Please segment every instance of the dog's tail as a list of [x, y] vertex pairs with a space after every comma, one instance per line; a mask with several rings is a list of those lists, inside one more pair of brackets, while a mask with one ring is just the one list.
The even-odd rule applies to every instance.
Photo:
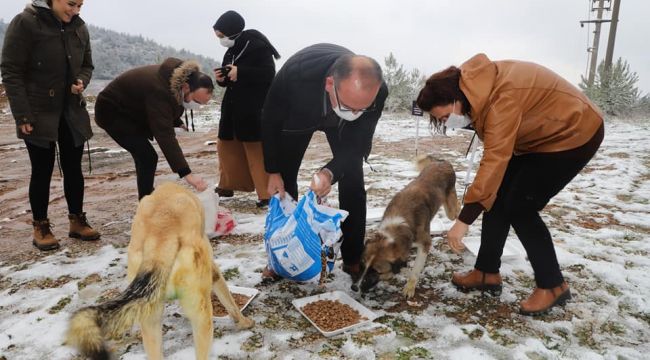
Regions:
[[429, 165], [435, 162], [442, 161], [430, 154], [424, 154], [426, 155], [421, 155], [416, 158], [415, 161], [416, 166], [419, 172], [420, 172]]
[[70, 321], [69, 328], [66, 335], [66, 345], [72, 346], [78, 349], [81, 354], [94, 360], [109, 359], [110, 353], [105, 343], [105, 338], [115, 338], [132, 326], [135, 321], [140, 321], [159, 310], [165, 293], [165, 287], [170, 270], [154, 266], [147, 266], [143, 265], [140, 271], [126, 289], [116, 298], [95, 306], [83, 308], [74, 313]]

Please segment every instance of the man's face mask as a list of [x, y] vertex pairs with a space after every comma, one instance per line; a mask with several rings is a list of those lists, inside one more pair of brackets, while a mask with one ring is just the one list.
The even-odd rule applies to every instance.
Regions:
[[367, 108], [358, 110], [354, 110], [350, 109], [344, 105], [342, 105], [339, 99], [336, 87], [334, 84], [333, 88], [337, 104], [336, 103], [336, 107], [333, 107], [334, 112], [342, 119], [348, 121], [353, 121], [357, 119], [366, 112], [374, 111], [374, 103]]
[[465, 127], [471, 124], [471, 119], [465, 115], [459, 115], [455, 113], [455, 106], [456, 102], [454, 102], [452, 110], [444, 124], [448, 128], [456, 129]]

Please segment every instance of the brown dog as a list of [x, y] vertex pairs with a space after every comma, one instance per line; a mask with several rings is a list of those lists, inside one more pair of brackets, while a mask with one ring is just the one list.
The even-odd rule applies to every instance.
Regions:
[[82, 354], [93, 359], [108, 359], [110, 354], [104, 341], [105, 337], [114, 338], [119, 336], [136, 322], [140, 324], [144, 346], [148, 359], [162, 359], [162, 316], [165, 299], [178, 299], [192, 325], [196, 355], [196, 359], [208, 359], [213, 337], [213, 325], [211, 295], [213, 290], [239, 328], [250, 328], [255, 324], [252, 320], [243, 316], [234, 301], [225, 281], [213, 259], [212, 247], [204, 233], [204, 212], [202, 204], [196, 196], [184, 188], [173, 183], [164, 183], [150, 195], [143, 198], [140, 202], [132, 224], [131, 240], [128, 249], [128, 266], [127, 277], [130, 283], [119, 297], [104, 303], [78, 310], [72, 317], [66, 338], [66, 343], [79, 349]]
[[417, 255], [408, 280], [403, 292], [409, 298], [413, 296], [419, 276], [424, 267], [431, 246], [430, 223], [442, 204], [449, 219], [454, 219], [458, 216], [459, 207], [455, 187], [456, 176], [453, 167], [449, 162], [436, 159], [430, 155], [418, 159], [417, 164], [421, 173], [403, 189], [395, 195], [388, 205], [385, 211], [377, 233], [366, 241], [363, 256], [363, 261], [365, 265], [365, 273], [360, 279], [362, 291], [366, 291], [375, 286], [379, 279], [386, 279], [391, 277], [393, 273], [398, 273], [400, 268], [406, 265], [410, 252], [411, 247], [415, 245], [417, 249]]

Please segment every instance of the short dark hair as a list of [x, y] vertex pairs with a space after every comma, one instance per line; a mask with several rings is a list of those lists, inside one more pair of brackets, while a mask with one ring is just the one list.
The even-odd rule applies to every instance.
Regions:
[[[342, 80], [349, 78], [353, 71], [357, 71], [362, 79], [368, 79], [373, 80], [379, 83], [383, 83], [383, 76], [381, 66], [373, 59], [367, 56], [350, 54], [346, 54], [339, 57], [333, 64], [330, 70], [330, 75], [333, 76], [335, 83], [338, 83]], [[354, 66], [352, 60], [356, 57], [361, 57], [369, 61], [369, 65]]]
[[200, 88], [207, 88], [211, 92], [213, 91], [214, 85], [211, 78], [206, 74], [199, 71], [193, 71], [188, 77], [187, 82], [190, 88], [190, 91], [194, 91]]

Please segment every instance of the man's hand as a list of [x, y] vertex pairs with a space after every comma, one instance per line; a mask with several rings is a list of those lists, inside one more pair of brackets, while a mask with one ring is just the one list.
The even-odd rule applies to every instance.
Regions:
[[331, 191], [331, 187], [333, 175], [329, 169], [323, 168], [314, 174], [310, 186], [311, 190], [317, 195], [322, 198], [326, 196]]
[[463, 245], [462, 240], [468, 231], [469, 225], [464, 223], [459, 220], [456, 220], [451, 228], [447, 233], [447, 239], [448, 243], [451, 248], [455, 253], [460, 254], [465, 248], [464, 243]]
[[267, 190], [269, 194], [274, 195], [275, 193], [279, 193], [281, 198], [284, 198], [285, 194], [284, 184], [280, 173], [271, 173], [273, 174], [269, 174], [269, 178], [268, 183]]
[[29, 135], [33, 131], [33, 127], [32, 124], [26, 123], [28, 124], [23, 124], [19, 126], [19, 128], [22, 134]]
[[208, 185], [206, 181], [201, 177], [192, 173], [190, 173], [184, 177], [185, 181], [193, 187], [194, 187], [196, 191], [201, 192], [202, 192], [207, 189]]
[[77, 79], [75, 85], [74, 83], [71, 87], [71, 93], [74, 94], [82, 94], [82, 93], [84, 90], [84, 85], [82, 80], [81, 79]]

